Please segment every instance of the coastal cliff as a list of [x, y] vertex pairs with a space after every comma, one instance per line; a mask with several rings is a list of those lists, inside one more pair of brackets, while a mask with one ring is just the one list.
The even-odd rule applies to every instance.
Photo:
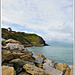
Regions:
[[28, 47], [33, 46], [43, 46], [47, 45], [42, 37], [41, 37], [36, 34], [29, 34], [24, 32], [20, 32], [12, 31], [12, 29], [9, 31], [8, 29], [2, 28], [2, 38], [7, 39], [5, 40], [9, 39], [13, 39], [18, 41], [22, 44], [27, 47], [30, 46]]

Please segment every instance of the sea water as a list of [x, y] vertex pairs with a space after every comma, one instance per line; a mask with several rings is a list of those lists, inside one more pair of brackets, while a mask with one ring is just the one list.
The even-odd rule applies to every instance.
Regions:
[[50, 45], [50, 46], [36, 47], [30, 47], [26, 48], [30, 51], [32, 51], [33, 54], [40, 53], [44, 55], [45, 57], [54, 61], [57, 63], [64, 63], [68, 65], [72, 65], [73, 63], [73, 45]]

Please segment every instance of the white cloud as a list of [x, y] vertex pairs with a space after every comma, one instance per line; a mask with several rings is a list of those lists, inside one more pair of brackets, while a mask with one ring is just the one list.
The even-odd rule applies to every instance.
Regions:
[[34, 32], [24, 31], [26, 33], [32, 34], [36, 34], [40, 36], [42, 36], [42, 35]]
[[34, 34], [36, 32], [32, 32], [24, 31], [26, 33]]
[[[24, 26], [28, 29], [33, 29], [33, 34], [35, 30], [38, 34], [38, 31], [42, 30], [41, 31], [43, 32], [39, 33], [45, 40], [49, 41], [53, 40], [62, 41], [72, 42], [73, 36], [73, 1], [71, 0], [58, 0], [60, 1], [56, 0], [21, 0], [23, 1], [18, 0], [14, 1], [16, 0], [2, 0], [2, 20], [13, 23], [18, 24], [22, 26]], [[44, 31], [44, 35], [43, 33]]]

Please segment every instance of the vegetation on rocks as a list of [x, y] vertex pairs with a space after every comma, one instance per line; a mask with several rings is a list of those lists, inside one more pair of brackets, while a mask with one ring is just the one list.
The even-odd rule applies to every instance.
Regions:
[[7, 39], [5, 40], [9, 39], [13, 39], [18, 41], [22, 44], [26, 46], [42, 46], [47, 45], [43, 39], [43, 38], [35, 34], [30, 34], [23, 32], [9, 31], [7, 30], [9, 29], [2, 28], [2, 38]]
[[6, 42], [4, 41], [2, 41], [2, 46], [6, 46]]

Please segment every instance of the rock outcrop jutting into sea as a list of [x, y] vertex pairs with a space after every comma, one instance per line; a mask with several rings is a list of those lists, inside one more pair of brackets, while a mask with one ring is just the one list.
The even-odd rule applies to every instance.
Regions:
[[24, 47], [37, 46], [43, 46], [47, 45], [43, 39], [43, 38], [39, 36], [36, 34], [31, 34], [23, 32], [20, 32], [12, 31], [11, 27], [9, 31], [9, 29], [2, 28], [2, 38], [7, 40], [8, 39], [13, 39], [19, 41], [22, 45], [23, 43]]
[[[20, 42], [12, 39], [7, 39], [9, 40], [5, 40], [6, 45], [4, 46], [2, 46], [2, 54], [1, 52], [2, 56], [2, 61], [1, 65], [2, 71], [2, 75], [73, 75], [73, 69], [71, 68], [67, 65], [63, 63], [57, 63], [52, 60], [48, 59], [43, 55], [40, 53], [38, 53], [35, 55], [31, 52], [27, 50], [28, 49], [22, 46]], [[12, 46], [15, 45], [17, 46]]]

